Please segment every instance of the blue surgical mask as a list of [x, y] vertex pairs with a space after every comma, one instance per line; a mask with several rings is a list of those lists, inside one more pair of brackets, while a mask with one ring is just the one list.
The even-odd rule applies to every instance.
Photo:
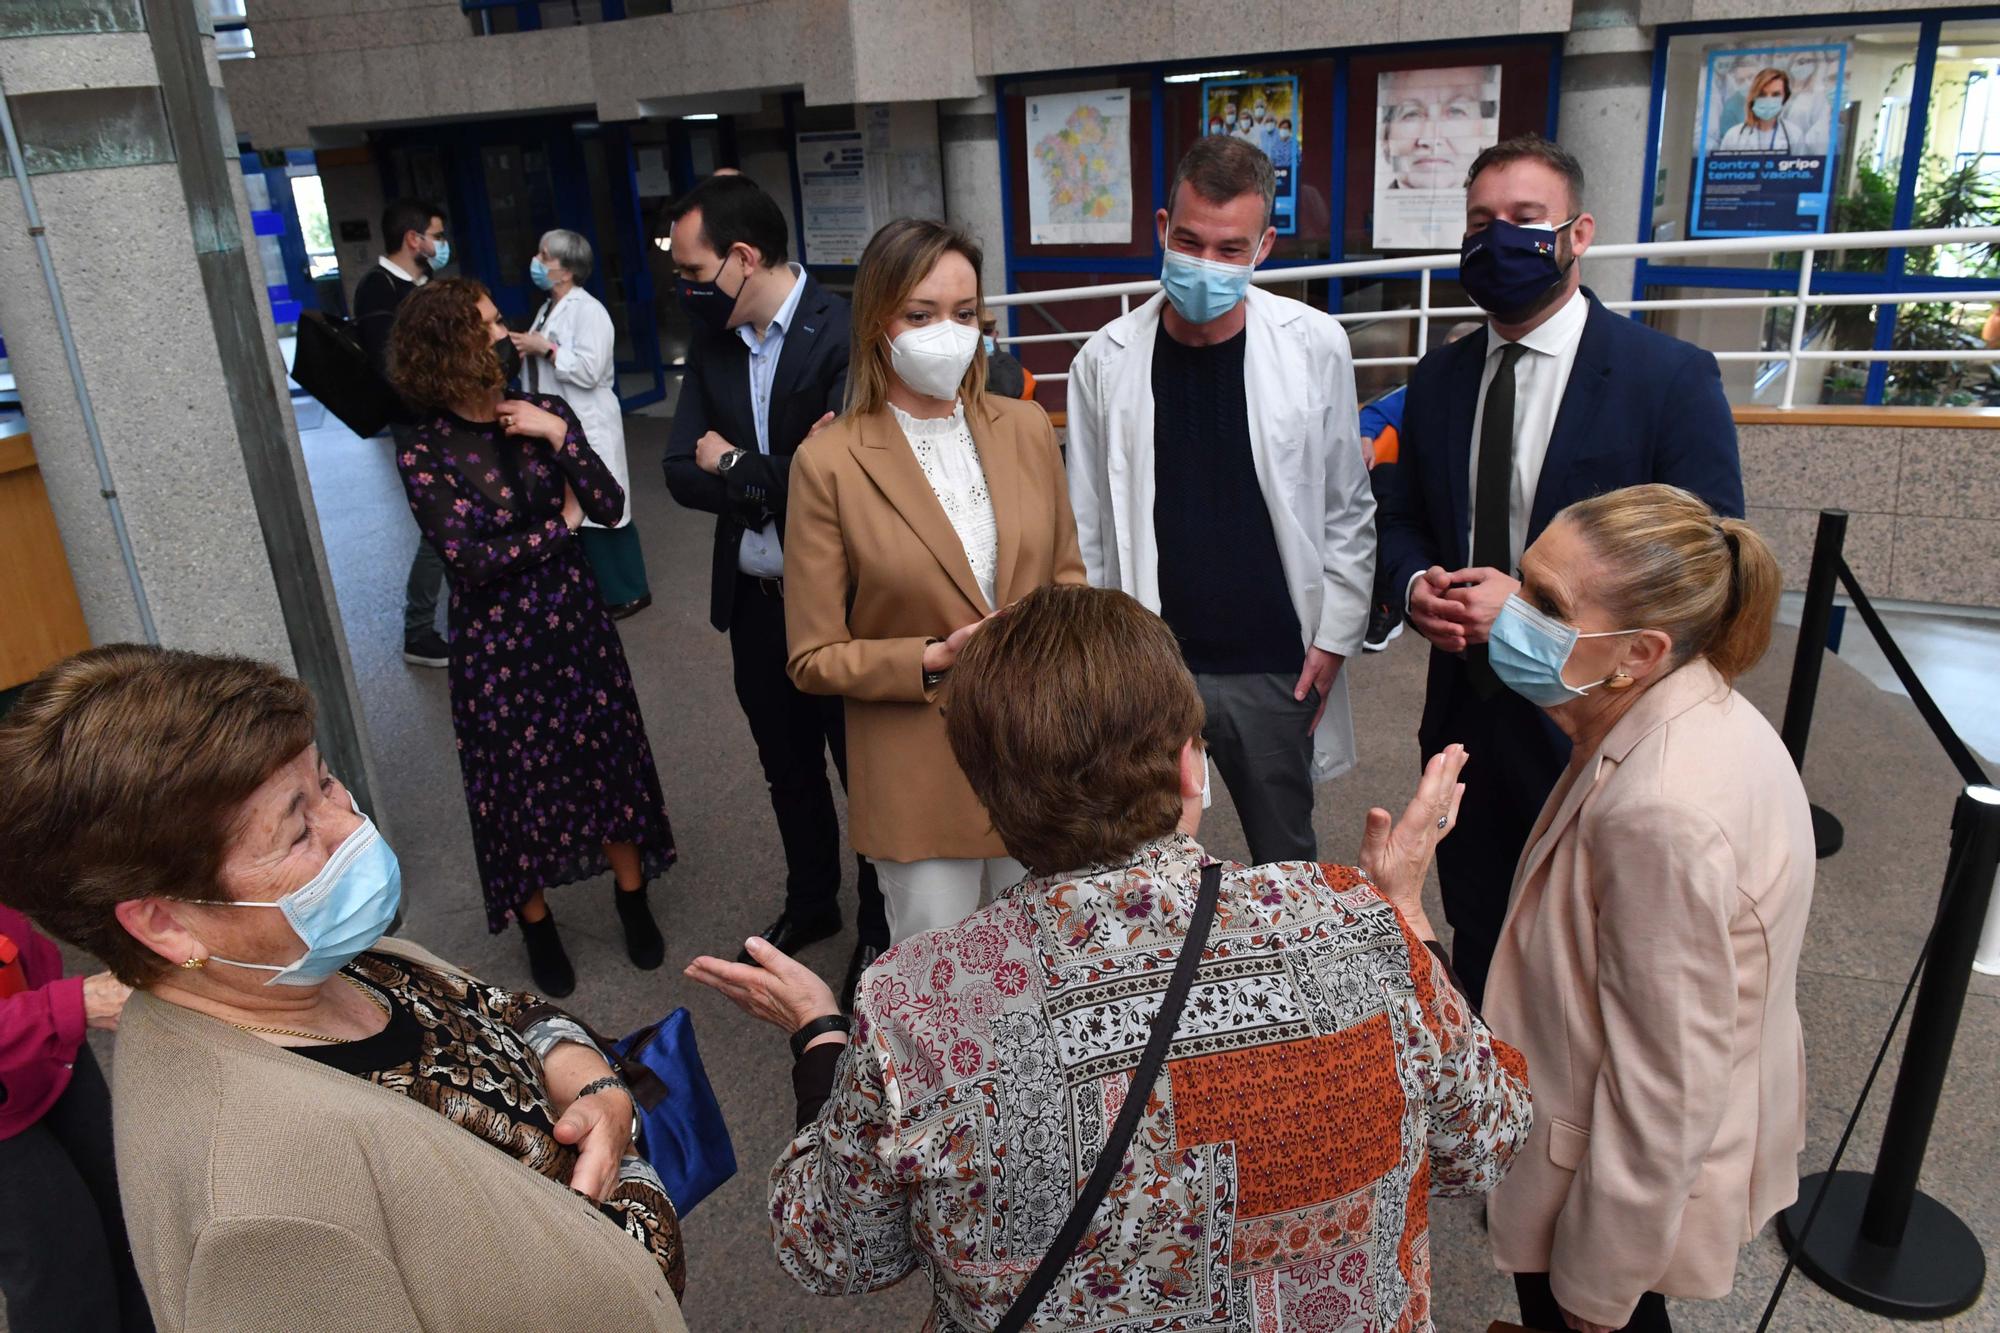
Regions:
[[1579, 638], [1611, 637], [1640, 632], [1636, 630], [1585, 633], [1537, 609], [1518, 595], [1511, 595], [1496, 617], [1489, 633], [1488, 661], [1495, 675], [1504, 685], [1541, 707], [1554, 707], [1583, 696], [1611, 677], [1574, 687], [1564, 679], [1563, 671]]
[[430, 267], [434, 270], [447, 266], [450, 262], [451, 254], [451, 249], [449, 241], [441, 238], [435, 242], [435, 249], [429, 261]]
[[283, 966], [239, 961], [212, 955], [209, 961], [274, 973], [266, 985], [310, 986], [324, 981], [382, 938], [401, 904], [400, 864], [372, 821], [363, 815], [362, 822], [336, 849], [321, 870], [309, 882], [274, 902], [238, 901], [206, 905], [279, 909], [307, 949], [300, 958]]
[[1574, 218], [1556, 225], [1521, 226], [1496, 218], [1482, 229], [1463, 238], [1459, 281], [1477, 304], [1503, 322], [1511, 323], [1531, 312], [1544, 295], [1564, 279], [1569, 269], [1558, 262], [1559, 234], [1574, 222]]
[[1254, 263], [1240, 265], [1202, 259], [1170, 249], [1165, 254], [1161, 280], [1167, 296], [1176, 311], [1191, 323], [1206, 324], [1226, 314], [1243, 300], [1255, 268]]
[[1785, 106], [1785, 99], [1778, 96], [1763, 96], [1752, 100], [1751, 109], [1757, 119], [1768, 122], [1776, 119]]
[[548, 291], [552, 289], [553, 282], [547, 267], [538, 254], [531, 259], [529, 266], [529, 275], [533, 284], [541, 290]]
[[992, 336], [988, 335], [983, 337], [983, 344], [986, 354], [990, 357], [996, 354], [997, 350], [996, 339]]

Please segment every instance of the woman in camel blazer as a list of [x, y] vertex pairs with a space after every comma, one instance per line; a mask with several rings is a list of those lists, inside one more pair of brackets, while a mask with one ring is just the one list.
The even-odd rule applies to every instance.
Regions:
[[1730, 684], [1764, 653], [1781, 582], [1775, 562], [1755, 531], [1678, 489], [1651, 484], [1571, 505], [1522, 558], [1522, 587], [1495, 622], [1488, 657], [1501, 679], [1547, 709], [1575, 742], [1571, 764], [1546, 804], [1519, 867], [1484, 1001], [1489, 1026], [1526, 1056], [1535, 1103], [1534, 1134], [1488, 1205], [1496, 1265], [1515, 1274], [1525, 1325], [1552, 1330], [1668, 1329], [1664, 1297], [1717, 1299], [1730, 1291], [1739, 1247], [1796, 1196], [1804, 1129], [1802, 1040], [1794, 986], [1816, 872], [1808, 804], [1791, 759], [1770, 724]]
[[935, 694], [963, 644], [986, 618], [1041, 585], [1085, 581], [1062, 465], [1049, 421], [1039, 406], [983, 394], [977, 245], [941, 223], [904, 219], [878, 231], [863, 256], [855, 279], [848, 411], [800, 448], [792, 466], [784, 548], [790, 676], [802, 691], [846, 698], [850, 841], [879, 869], [892, 941], [955, 923], [1026, 872], [1006, 852], [950, 752]]

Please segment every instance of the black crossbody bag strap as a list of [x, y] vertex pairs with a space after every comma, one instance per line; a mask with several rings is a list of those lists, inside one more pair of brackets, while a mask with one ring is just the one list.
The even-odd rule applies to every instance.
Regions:
[[1067, 1266], [1118, 1170], [1164, 1062], [1203, 953], [1219, 898], [1221, 866], [1213, 863], [1202, 867], [1197, 905], [1174, 972], [1117, 1119], [1096, 1160], [1095, 1167], [1056, 1238], [1025, 1287], [996, 1327], [996, 1333], [1020, 1333]]

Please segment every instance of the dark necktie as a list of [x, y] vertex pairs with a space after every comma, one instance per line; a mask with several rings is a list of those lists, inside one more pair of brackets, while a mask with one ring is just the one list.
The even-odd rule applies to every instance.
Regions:
[[[1526, 348], [1516, 342], [1502, 347], [1500, 364], [1486, 392], [1481, 422], [1473, 515], [1472, 566], [1510, 571], [1512, 564], [1511, 537], [1511, 506], [1514, 464], [1513, 443], [1516, 396], [1516, 364]], [[1466, 657], [1469, 677], [1479, 698], [1491, 698], [1503, 688], [1488, 662], [1486, 644], [1468, 645]]]

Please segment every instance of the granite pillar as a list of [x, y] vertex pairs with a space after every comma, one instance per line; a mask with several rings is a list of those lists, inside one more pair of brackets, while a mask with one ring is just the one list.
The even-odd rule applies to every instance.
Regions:
[[[0, 24], [0, 82], [17, 130], [88, 393], [158, 636], [168, 646], [257, 657], [299, 674], [319, 699], [321, 750], [366, 804], [371, 782], [365, 732], [256, 257], [244, 247], [252, 228], [205, 6], [174, 0], [21, 0]], [[144, 637], [58, 329], [56, 300], [43, 280], [18, 181], [0, 179], [0, 272], [0, 318], [49, 495], [94, 642]]]

